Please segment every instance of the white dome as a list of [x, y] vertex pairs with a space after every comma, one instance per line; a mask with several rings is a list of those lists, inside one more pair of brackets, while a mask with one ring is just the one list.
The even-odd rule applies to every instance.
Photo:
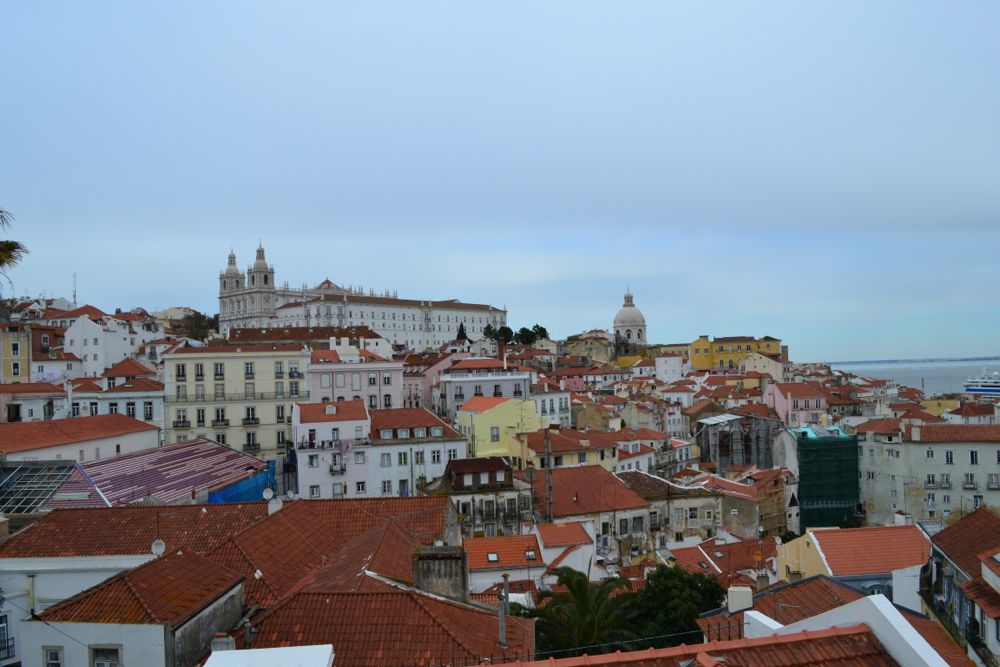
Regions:
[[645, 341], [645, 334], [646, 322], [642, 312], [633, 304], [633, 296], [629, 290], [625, 294], [623, 306], [616, 315], [614, 321], [614, 329], [617, 336], [624, 341]]

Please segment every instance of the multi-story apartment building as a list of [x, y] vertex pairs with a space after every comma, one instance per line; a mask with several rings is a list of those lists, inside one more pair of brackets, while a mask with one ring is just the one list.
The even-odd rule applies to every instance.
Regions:
[[450, 460], [442, 476], [430, 483], [427, 492], [432, 495], [448, 495], [455, 506], [464, 537], [479, 535], [492, 536], [500, 533], [506, 535], [523, 534], [525, 526], [531, 525], [532, 494], [529, 483], [514, 478], [511, 460], [504, 457], [488, 457]]
[[275, 268], [267, 263], [263, 247], [258, 247], [254, 264], [244, 273], [237, 267], [235, 253], [230, 253], [227, 267], [219, 276], [220, 332], [225, 337], [233, 327], [268, 328], [272, 327], [367, 326], [392, 342], [412, 350], [434, 349], [455, 339], [462, 325], [471, 339], [480, 339], [487, 324], [496, 329], [506, 324], [506, 311], [489, 305], [464, 303], [455, 299], [442, 301], [399, 299], [394, 292], [376, 293], [352, 287], [341, 287], [326, 279], [314, 288], [291, 289], [287, 284], [279, 287], [275, 284]]
[[465, 401], [476, 396], [509, 397], [520, 399], [528, 398], [531, 383], [537, 380], [535, 371], [522, 369], [497, 359], [487, 358], [469, 358], [458, 362], [441, 371], [434, 395], [434, 407], [438, 415], [452, 420]]
[[809, 424], [827, 424], [828, 416], [827, 394], [811, 384], [805, 383], [774, 383], [766, 386], [763, 395], [763, 402], [774, 410], [786, 425], [793, 427], [803, 426]]
[[68, 384], [71, 388], [65, 399], [69, 404], [69, 417], [123, 413], [132, 418], [157, 426], [162, 434], [164, 426], [164, 384], [159, 381], [155, 371], [132, 359], [126, 359], [107, 370], [97, 379], [79, 378]]
[[166, 395], [166, 443], [201, 436], [271, 459], [284, 452], [286, 442], [291, 434], [292, 405], [309, 399], [309, 390], [305, 374], [310, 358], [310, 349], [297, 344], [230, 345], [225, 344], [202, 347], [181, 347], [164, 354]]
[[330, 350], [313, 350], [307, 372], [308, 384], [311, 395], [321, 402], [353, 400], [363, 400], [370, 410], [403, 407], [403, 362], [385, 359], [369, 351], [354, 346], [332, 345]]
[[30, 381], [30, 359], [31, 343], [30, 332], [24, 323], [4, 323], [0, 329], [0, 384]]
[[536, 403], [536, 412], [546, 420], [548, 424], [556, 424], [568, 427], [572, 425], [571, 398], [570, 391], [562, 389], [557, 383], [545, 378], [539, 378], [538, 382], [530, 386], [530, 399]]
[[310, 498], [331, 498], [417, 495], [429, 481], [441, 477], [449, 461], [467, 457], [466, 440], [459, 434], [425, 408], [403, 408], [368, 411], [363, 400], [345, 402], [296, 404], [293, 415], [295, 434], [295, 461], [299, 493]]
[[858, 427], [858, 453], [861, 493], [869, 524], [891, 522], [896, 512], [905, 512], [918, 520], [949, 517], [955, 514], [963, 514], [985, 505], [1000, 509], [1000, 425], [976, 425], [933, 423], [915, 423], [909, 420], [896, 418], [870, 421]]
[[746, 357], [752, 353], [756, 352], [768, 355], [781, 355], [782, 359], [787, 358], [787, 349], [783, 348], [780, 340], [766, 335], [759, 339], [747, 336], [723, 337], [712, 339], [707, 335], [702, 335], [689, 345], [689, 358], [692, 369], [701, 371], [718, 370], [734, 371], [741, 368]]

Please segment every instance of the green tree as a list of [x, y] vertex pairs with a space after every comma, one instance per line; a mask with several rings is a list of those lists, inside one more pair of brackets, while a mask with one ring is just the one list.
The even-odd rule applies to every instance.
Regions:
[[532, 330], [522, 326], [515, 335], [514, 339], [517, 343], [530, 346], [535, 342], [536, 337]]
[[456, 340], [469, 340], [464, 325], [465, 324], [461, 322], [457, 333]]
[[[15, 266], [24, 256], [28, 252], [26, 247], [18, 241], [6, 240], [0, 240], [0, 274], [9, 280], [7, 272]], [[0, 208], [0, 229], [5, 229], [10, 226], [14, 220], [14, 216], [3, 208]]]
[[181, 318], [180, 326], [185, 336], [198, 340], [204, 341], [212, 330], [217, 330], [218, 323], [217, 316], [210, 317], [198, 311], [195, 311]]
[[532, 332], [534, 333], [536, 342], [538, 340], [548, 339], [549, 335], [546, 328], [536, 323], [532, 328]]
[[605, 653], [620, 649], [631, 635], [629, 615], [631, 593], [614, 594], [627, 583], [627, 579], [611, 578], [598, 582], [591, 582], [586, 574], [567, 567], [554, 569], [559, 584], [567, 588], [565, 592], [544, 591], [539, 595], [538, 606], [530, 611], [530, 616], [536, 619], [536, 649], [547, 656], [560, 657]]
[[514, 333], [512, 329], [507, 326], [501, 326], [497, 331], [497, 339], [502, 341], [506, 344], [511, 342], [514, 338]]
[[487, 324], [483, 330], [483, 336], [488, 339], [495, 340], [497, 339], [498, 333], [496, 329], [491, 324]]
[[630, 611], [636, 634], [640, 638], [656, 637], [656, 639], [641, 639], [633, 642], [631, 649], [672, 646], [682, 643], [697, 643], [699, 630], [695, 620], [701, 613], [720, 607], [726, 593], [716, 577], [699, 573], [691, 574], [679, 567], [661, 565], [647, 576], [645, 587], [635, 595]]

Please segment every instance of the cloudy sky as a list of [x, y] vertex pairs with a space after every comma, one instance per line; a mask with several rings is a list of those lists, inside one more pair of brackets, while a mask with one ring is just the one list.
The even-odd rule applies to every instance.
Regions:
[[514, 327], [539, 322], [560, 336], [610, 324], [628, 285], [646, 316], [651, 339], [686, 342], [700, 334], [781, 336], [799, 360], [998, 354], [1000, 348], [1000, 4], [992, 0], [962, 2], [589, 2], [585, 0], [482, 2], [399, 1], [3, 3], [0, 7], [0, 204], [18, 218], [10, 233], [32, 250], [3, 292], [69, 295], [76, 272], [81, 299], [106, 309], [186, 305], [216, 312], [218, 275], [232, 246], [245, 267], [261, 239], [281, 281], [353, 283], [419, 298], [454, 298], [507, 306]]

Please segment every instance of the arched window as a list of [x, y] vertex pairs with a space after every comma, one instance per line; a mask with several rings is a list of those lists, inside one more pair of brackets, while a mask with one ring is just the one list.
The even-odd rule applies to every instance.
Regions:
[[263, 282], [265, 286], [268, 285], [268, 276], [265, 274], [263, 277]]
[[627, 340], [631, 340], [632, 336], [632, 333], [630, 329], [627, 329], [626, 332], [626, 338]]
[[643, 330], [639, 329], [637, 331], [637, 338], [638, 340], [642, 340], [642, 331]]
[[255, 285], [255, 275], [251, 275], [251, 284], [252, 286]]

